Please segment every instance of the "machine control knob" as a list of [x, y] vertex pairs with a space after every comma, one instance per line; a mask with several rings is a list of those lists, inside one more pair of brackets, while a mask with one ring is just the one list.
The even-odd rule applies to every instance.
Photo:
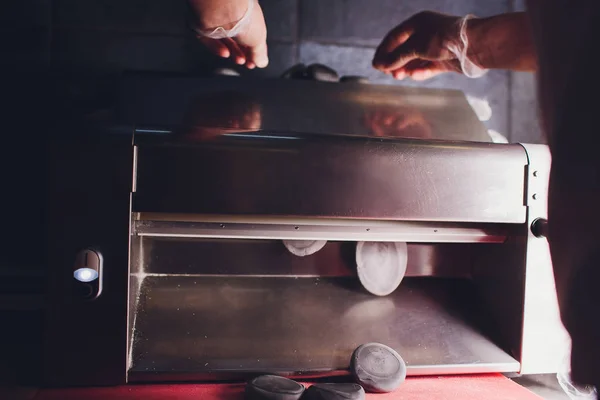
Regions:
[[73, 268], [74, 290], [76, 296], [86, 300], [91, 300], [96, 298], [100, 295], [102, 288], [102, 278], [103, 256], [98, 252], [91, 249], [86, 249], [81, 251], [77, 254]]
[[548, 220], [544, 218], [537, 218], [532, 222], [531, 227], [531, 231], [534, 235], [535, 236], [539, 238], [544, 238], [548, 236]]

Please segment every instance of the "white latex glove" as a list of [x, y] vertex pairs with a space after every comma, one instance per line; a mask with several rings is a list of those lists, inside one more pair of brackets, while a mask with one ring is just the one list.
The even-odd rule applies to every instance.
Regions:
[[[196, 33], [199, 40], [213, 53], [224, 58], [232, 58], [238, 65], [244, 65], [251, 70], [256, 67], [265, 68], [269, 63], [266, 43], [267, 33], [263, 12], [257, 0], [188, 0], [193, 12], [192, 26]], [[233, 29], [230, 35], [226, 34]]]

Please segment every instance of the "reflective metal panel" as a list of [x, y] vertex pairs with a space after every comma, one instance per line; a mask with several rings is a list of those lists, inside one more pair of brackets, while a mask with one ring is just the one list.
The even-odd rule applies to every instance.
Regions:
[[520, 364], [485, 337], [486, 315], [478, 306], [472, 286], [467, 281], [417, 278], [405, 280], [395, 293], [387, 297], [375, 297], [365, 292], [354, 278], [309, 278], [182, 276], [146, 276], [143, 286], [138, 312], [130, 380], [153, 379], [154, 375], [194, 379], [242, 377], [259, 372], [270, 372], [295, 375], [327, 375], [348, 369], [352, 351], [360, 344], [374, 341], [387, 344], [399, 351], [407, 363], [411, 375], [446, 373], [505, 372], [518, 370]]
[[561, 369], [569, 345], [568, 336], [561, 323], [559, 314], [551, 262], [547, 240], [541, 237], [536, 237], [531, 231], [531, 223], [538, 218], [547, 218], [547, 189], [550, 167], [550, 154], [547, 146], [539, 145], [523, 145], [528, 152], [527, 183], [525, 200], [528, 207], [527, 223], [517, 226], [518, 230], [503, 244], [499, 245], [482, 244], [475, 247], [473, 277], [488, 313], [497, 321], [496, 338], [498, 344], [522, 363], [521, 373], [555, 373]]
[[[230, 131], [248, 131], [303, 132], [317, 134], [338, 134], [383, 137], [400, 137], [491, 142], [485, 127], [477, 118], [462, 92], [453, 90], [374, 85], [357, 85], [276, 79], [251, 79], [224, 77], [204, 78], [182, 77], [161, 77], [154, 75], [137, 75], [124, 80], [120, 102], [121, 120], [140, 127], [139, 133], [158, 134], [174, 130], [190, 140], [202, 141]], [[163, 129], [151, 129], [154, 125]]]
[[410, 221], [489, 222], [521, 223], [525, 221], [525, 208], [523, 204], [525, 153], [521, 146], [476, 143], [440, 142], [399, 139], [379, 139], [345, 136], [294, 135], [282, 137], [224, 137], [197, 145], [158, 138], [139, 144], [134, 211], [180, 213], [348, 218], [392, 219]]

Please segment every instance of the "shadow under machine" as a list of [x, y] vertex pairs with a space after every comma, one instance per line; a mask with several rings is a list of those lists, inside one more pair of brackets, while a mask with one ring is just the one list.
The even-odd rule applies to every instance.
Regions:
[[[330, 83], [284, 80], [245, 80], [236, 76], [209, 79], [136, 75], [124, 78], [115, 123], [66, 135], [51, 142], [49, 154], [49, 218], [48, 247], [51, 272], [46, 335], [45, 378], [50, 385], [93, 385], [148, 381], [231, 380], [267, 372], [298, 377], [316, 377], [345, 374], [353, 349], [366, 342], [380, 342], [397, 350], [407, 363], [408, 375], [457, 374], [496, 372], [542, 373], [555, 371], [566, 341], [558, 316], [545, 228], [547, 188], [550, 160], [546, 145], [494, 144], [460, 91], [402, 88], [353, 83]], [[388, 295], [376, 295], [360, 276], [362, 251], [370, 245], [370, 273], [396, 256], [401, 260], [401, 284]]]

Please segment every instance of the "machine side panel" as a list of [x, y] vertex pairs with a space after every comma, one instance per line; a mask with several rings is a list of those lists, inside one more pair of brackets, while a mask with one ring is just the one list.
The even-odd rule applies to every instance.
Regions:
[[[130, 216], [133, 153], [131, 136], [82, 136], [75, 138], [52, 139], [48, 146], [47, 173], [47, 195], [48, 213], [47, 230], [48, 294], [44, 348], [44, 384], [55, 386], [92, 385], [109, 385], [126, 383], [127, 373], [127, 327], [129, 260]], [[92, 249], [101, 255], [101, 291], [95, 299], [85, 298], [90, 287], [74, 279], [74, 262], [83, 249]]]
[[544, 145], [524, 144], [529, 160], [527, 179], [527, 190], [528, 220], [526, 265], [525, 286], [525, 294], [521, 358], [521, 373], [526, 374], [556, 373], [566, 366], [562, 365], [569, 362], [568, 353], [570, 342], [570, 338], [561, 321], [548, 241], [544, 236], [545, 232], [532, 230], [532, 225], [536, 220], [547, 219], [548, 188], [551, 160], [549, 148]]

